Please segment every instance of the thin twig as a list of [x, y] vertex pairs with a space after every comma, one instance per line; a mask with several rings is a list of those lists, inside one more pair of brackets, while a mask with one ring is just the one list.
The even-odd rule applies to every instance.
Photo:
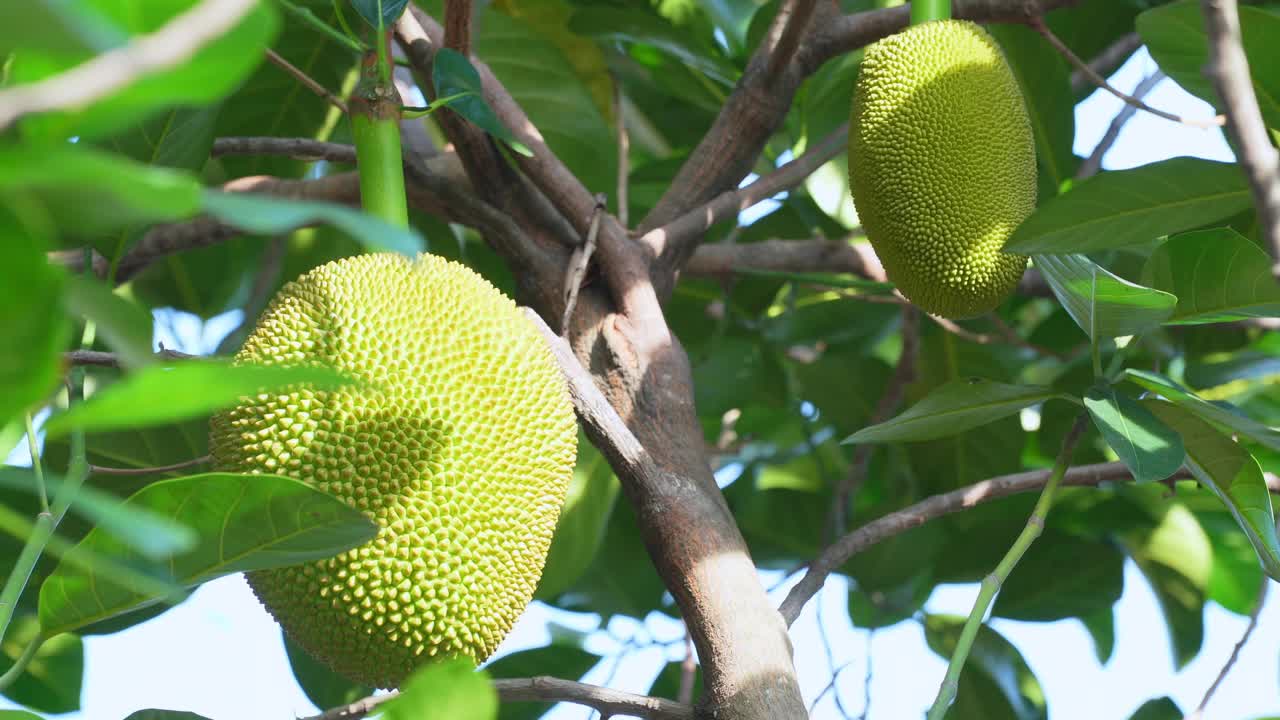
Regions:
[[34, 83], [18, 85], [0, 91], [0, 131], [26, 114], [56, 110], [77, 110], [111, 94], [139, 79], [185, 62], [204, 46], [226, 33], [258, 6], [258, 0], [203, 0], [177, 16], [153, 33], [137, 36], [125, 45], [111, 50], [66, 71]]
[[1047, 25], [1042, 18], [1037, 16], [1030, 19], [1027, 24], [1043, 37], [1081, 73], [1092, 82], [1128, 104], [1162, 118], [1197, 128], [1210, 128], [1223, 126], [1226, 120], [1221, 114], [1209, 119], [1187, 118], [1152, 107], [1135, 97], [1118, 90], [1076, 55]]
[[1228, 134], [1237, 147], [1238, 159], [1248, 179], [1258, 211], [1259, 229], [1276, 265], [1274, 274], [1280, 275], [1280, 154], [1272, 144], [1253, 88], [1248, 61], [1242, 46], [1240, 23], [1235, 0], [1201, 0], [1209, 43], [1209, 61], [1206, 69], [1226, 110]]
[[864, 704], [863, 711], [859, 717], [859, 720], [866, 720], [869, 716], [872, 703], [873, 657], [873, 643], [875, 632], [875, 628], [869, 629], [866, 636], [865, 657], [866, 668], [864, 676]]
[[[1074, 179], [1081, 180], [1093, 176], [1101, 170], [1103, 158], [1117, 140], [1123, 128], [1137, 112], [1137, 108], [1131, 104], [1125, 104], [1120, 111], [1112, 120], [1107, 130], [1088, 158], [1081, 164]], [[1166, 77], [1162, 71], [1157, 70], [1142, 79], [1133, 91], [1132, 96], [1140, 101]]]
[[[76, 350], [63, 353], [63, 360], [72, 366], [92, 366], [117, 368], [121, 367], [120, 361], [116, 353], [87, 350]], [[182, 360], [194, 358], [198, 356], [172, 350], [163, 349], [154, 354], [158, 360]]]
[[295, 66], [271, 49], [267, 47], [266, 52], [267, 59], [285, 71], [314, 93], [323, 98], [337, 108], [344, 114], [349, 114], [348, 107], [344, 101], [332, 93], [320, 83]]
[[978, 596], [963, 627], [936, 698], [927, 715], [928, 720], [943, 720], [959, 688], [959, 680], [975, 640], [990, 606], [1003, 584], [1031, 546], [1042, 534], [1057, 492], [1069, 466], [1077, 443], [1088, 423], [1088, 413], [1080, 413], [1064, 439], [1054, 468], [1044, 487], [1031, 515], [1015, 541], [993, 571], [983, 579]]
[[[832, 571], [860, 552], [882, 541], [937, 518], [1011, 495], [1042, 489], [1051, 475], [1051, 470], [1037, 470], [994, 477], [953, 491], [930, 497], [901, 510], [885, 515], [854, 530], [823, 550], [809, 565], [805, 575], [784, 600], [779, 610], [788, 625], [794, 622], [806, 602], [821, 588]], [[1063, 481], [1064, 486], [1096, 486], [1106, 483], [1132, 480], [1132, 476], [1124, 463], [1114, 462], [1075, 467], [1067, 471]], [[1271, 492], [1280, 492], [1280, 479], [1268, 472], [1265, 476]], [[1173, 475], [1174, 480], [1191, 477], [1184, 467]]]
[[588, 228], [588, 232], [582, 245], [575, 249], [570, 258], [564, 281], [564, 296], [565, 304], [561, 322], [561, 337], [568, 337], [571, 320], [581, 286], [588, 270], [591, 258], [595, 250], [601, 219], [605, 210], [606, 199], [603, 193], [596, 195], [596, 202]]
[[616, 127], [616, 139], [618, 147], [616, 193], [616, 213], [619, 223], [624, 229], [629, 227], [629, 156], [630, 138], [625, 118], [624, 104], [622, 100], [622, 85], [619, 78], [611, 72], [612, 88], [612, 110]]
[[1268, 588], [1271, 582], [1264, 576], [1256, 603], [1249, 616], [1248, 623], [1244, 632], [1234, 647], [1229, 657], [1208, 689], [1196, 709], [1183, 720], [1201, 720], [1208, 704], [1218, 689], [1237, 662], [1244, 647], [1249, 641], [1257, 627], [1261, 611], [1266, 602]]
[[191, 468], [210, 463], [210, 455], [205, 455], [200, 457], [168, 465], [132, 468], [118, 468], [89, 465], [90, 475], [123, 476], [140, 476], [158, 474]]
[[[912, 305], [904, 305], [902, 310], [901, 333], [903, 343], [899, 359], [869, 420], [868, 426], [886, 421], [902, 402], [906, 386], [915, 379], [919, 340], [919, 313]], [[857, 446], [849, 471], [839, 484], [834, 495], [829, 523], [831, 535], [838, 537], [845, 534], [848, 523], [849, 504], [865, 481], [872, 456], [877, 445], [867, 443]]]
[[[1136, 32], [1130, 32], [1118, 38], [1109, 46], [1088, 62], [1088, 67], [1095, 75], [1106, 77], [1120, 67], [1136, 50], [1142, 46], [1142, 40]], [[1075, 69], [1070, 76], [1071, 89], [1073, 93], [1079, 93], [1094, 84], [1089, 79], [1084, 72]]]
[[697, 670], [697, 665], [692, 638], [686, 624], [684, 636], [685, 655], [681, 667], [681, 678], [677, 696], [677, 701], [688, 705], [692, 703]]

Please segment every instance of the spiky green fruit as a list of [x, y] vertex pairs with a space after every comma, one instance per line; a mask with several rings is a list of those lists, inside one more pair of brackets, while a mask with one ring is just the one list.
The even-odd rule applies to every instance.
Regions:
[[969, 21], [943, 20], [918, 24], [874, 44], [865, 52], [854, 94], [848, 153], [851, 191], [859, 219], [888, 276], [908, 299], [927, 312], [951, 318], [973, 317], [991, 310], [1012, 291], [1026, 266], [1027, 257], [1001, 251], [1006, 240], [1036, 206], [1036, 153], [1030, 124], [1020, 88], [999, 46], [983, 28]]
[[356, 389], [257, 396], [212, 419], [210, 452], [218, 469], [280, 474], [310, 483], [368, 514], [380, 526], [374, 541], [329, 560], [249, 574], [249, 585], [296, 643], [349, 679], [377, 687], [396, 687], [415, 667], [433, 657], [466, 656], [478, 663], [490, 655], [528, 604], [537, 585], [575, 462], [577, 437], [575, 416], [557, 365], [543, 338], [512, 301], [467, 267], [428, 254], [415, 259], [376, 253], [322, 265], [281, 289], [236, 357], [240, 361], [268, 364], [322, 363], [366, 382]]

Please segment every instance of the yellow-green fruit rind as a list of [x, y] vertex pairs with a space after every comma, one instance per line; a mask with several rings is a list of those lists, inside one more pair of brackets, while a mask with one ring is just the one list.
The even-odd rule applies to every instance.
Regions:
[[218, 469], [280, 474], [310, 483], [364, 512], [380, 526], [374, 541], [328, 560], [249, 574], [250, 586], [295, 642], [347, 678], [376, 687], [394, 687], [429, 657], [466, 656], [478, 663], [490, 655], [531, 601], [576, 461], [576, 421], [559, 369], [543, 338], [512, 301], [467, 267], [427, 254], [412, 260], [391, 253], [346, 258], [317, 268], [281, 289], [236, 358], [269, 365], [320, 362], [367, 382], [356, 389], [257, 396], [211, 420], [211, 454]]
[[973, 317], [991, 310], [1012, 291], [1026, 266], [1026, 257], [1000, 251], [1007, 239], [1036, 206], [1036, 156], [1032, 131], [1019, 86], [999, 46], [983, 28], [969, 21], [943, 20], [919, 24], [877, 42], [866, 51], [855, 90], [849, 136], [850, 187], [860, 221], [888, 276], [908, 299], [926, 312], [953, 318]]

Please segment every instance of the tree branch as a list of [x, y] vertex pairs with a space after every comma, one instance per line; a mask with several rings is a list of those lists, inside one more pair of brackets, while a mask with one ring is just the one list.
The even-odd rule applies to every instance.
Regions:
[[[116, 368], [120, 367], [119, 358], [115, 353], [89, 350], [76, 350], [63, 353], [63, 360], [71, 366], [90, 366]], [[181, 360], [190, 359], [197, 356], [172, 350], [163, 349], [156, 353], [156, 358], [161, 361], [168, 360]]]
[[349, 115], [349, 110], [345, 102], [332, 93], [320, 83], [292, 64], [269, 47], [265, 52], [268, 60], [289, 74], [314, 93], [324, 99], [337, 108], [345, 115]]
[[471, 56], [471, 40], [472, 0], [446, 0], [444, 13], [445, 17], [445, 25], [444, 46], [460, 53], [464, 56]]
[[1245, 172], [1254, 196], [1261, 234], [1271, 251], [1276, 270], [1280, 272], [1280, 154], [1272, 145], [1253, 89], [1248, 62], [1242, 47], [1240, 24], [1235, 0], [1201, 0], [1209, 42], [1209, 61], [1205, 71], [1212, 80], [1226, 112], [1227, 131], [1237, 147], [1239, 161]]
[[[810, 565], [808, 571], [783, 601], [779, 610], [788, 625], [794, 622], [806, 602], [822, 587], [830, 573], [858, 553], [882, 541], [937, 518], [973, 507], [980, 504], [1018, 493], [1041, 490], [1051, 475], [1052, 470], [1039, 470], [999, 476], [959, 489], [930, 497], [904, 509], [885, 515], [849, 533], [825, 549]], [[1103, 483], [1129, 480], [1133, 477], [1121, 462], [1081, 466], [1068, 470], [1062, 481], [1065, 486], [1096, 486]], [[1267, 472], [1266, 479], [1272, 493], [1280, 492], [1280, 478]], [[1179, 479], [1191, 477], [1186, 469], [1182, 468], [1170, 478]]]
[[1224, 125], [1225, 119], [1221, 115], [1208, 119], [1187, 118], [1152, 107], [1137, 97], [1124, 93], [1113, 86], [1103, 77], [1098, 74], [1061, 40], [1039, 16], [1028, 20], [1027, 24], [1044, 38], [1080, 72], [1093, 83], [1130, 105], [1136, 108], [1165, 119], [1198, 128], [1210, 128]]
[[[1107, 77], [1124, 63], [1142, 44], [1140, 37], [1135, 31], [1122, 36], [1087, 63], [1089, 70], [1096, 76]], [[1070, 80], [1072, 92], [1077, 94], [1094, 85], [1088, 76], [1080, 70], [1074, 70], [1070, 76]]]
[[738, 213], [783, 191], [788, 190], [800, 184], [821, 166], [843, 151], [847, 144], [848, 128], [846, 124], [834, 131], [812, 148], [744, 188], [724, 192], [703, 206], [691, 210], [665, 225], [645, 233], [640, 239], [658, 259], [658, 267], [668, 273], [675, 271], [686, 261], [708, 229], [717, 223], [735, 217]]
[[154, 33], [137, 36], [127, 45], [111, 50], [66, 71], [34, 83], [14, 86], [0, 91], [0, 131], [26, 114], [63, 109], [80, 109], [125, 87], [136, 80], [186, 61], [200, 49], [228, 31], [258, 5], [257, 0], [204, 0], [176, 16]]
[[780, 10], [774, 27], [782, 27], [776, 39], [768, 38], [767, 42], [772, 46], [767, 62], [765, 77], [767, 83], [772, 83], [778, 75], [790, 62], [796, 51], [802, 37], [806, 31], [816, 5], [816, 0], [790, 0]]
[[[1082, 163], [1075, 176], [1075, 180], [1082, 180], [1097, 174], [1101, 169], [1103, 158], [1117, 140], [1123, 128], [1138, 111], [1135, 105], [1125, 104], [1111, 122], [1104, 135], [1089, 156]], [[1162, 71], [1156, 70], [1141, 80], [1131, 95], [1140, 101], [1166, 77]]]
[[1229, 673], [1236, 664], [1243, 649], [1249, 641], [1257, 627], [1262, 609], [1266, 602], [1270, 580], [1264, 576], [1256, 602], [1250, 614], [1247, 626], [1241, 637], [1234, 646], [1230, 655], [1222, 667], [1195, 710], [1184, 718], [1184, 720], [1201, 720], [1208, 704]]

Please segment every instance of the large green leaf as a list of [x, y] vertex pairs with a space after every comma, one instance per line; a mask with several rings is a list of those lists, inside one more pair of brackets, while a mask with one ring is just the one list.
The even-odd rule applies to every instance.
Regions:
[[1130, 716], [1129, 720], [1182, 720], [1185, 716], [1175, 702], [1169, 697], [1149, 700], [1141, 706]]
[[94, 144], [145, 164], [194, 171], [199, 171], [208, 159], [215, 135], [214, 130], [220, 107], [214, 105], [205, 107], [180, 107], [153, 114], [140, 123], [128, 127]]
[[515, 151], [527, 156], [533, 155], [528, 148], [518, 141], [484, 98], [481, 77], [464, 54], [445, 47], [437, 52], [433, 59], [432, 80], [438, 99], [454, 98], [449, 104], [450, 109], [508, 145]]
[[[955, 701], [946, 715], [952, 720], [1044, 720], [1047, 716], [1044, 694], [1036, 677], [1013, 645], [996, 631], [984, 625], [978, 631], [964, 672], [960, 678]], [[930, 650], [948, 660], [955, 651], [965, 618], [954, 616], [929, 614], [924, 619], [925, 637]]]
[[[170, 556], [164, 567], [151, 568], [187, 588], [227, 574], [287, 566], [332, 556], [371, 540], [378, 527], [359, 511], [299, 481], [279, 476], [212, 473], [158, 481], [145, 487], [125, 501], [184, 524], [197, 532], [198, 544], [189, 552]], [[40, 592], [40, 620], [47, 633], [65, 632], [154, 604], [163, 598], [100, 578], [95, 571], [86, 572], [63, 564], [44, 582]], [[132, 564], [139, 557], [113, 536], [95, 528], [76, 548]]]
[[[280, 25], [276, 8], [270, 3], [259, 3], [227, 32], [198, 50], [189, 58], [170, 67], [140, 74], [133, 82], [103, 98], [84, 107], [27, 118], [21, 125], [29, 137], [39, 137], [53, 144], [73, 136], [92, 138], [105, 136], [144, 119], [149, 112], [177, 105], [197, 105], [212, 102], [231, 92], [262, 60], [265, 48], [269, 46]], [[91, 5], [132, 35], [148, 34], [161, 28], [176, 16], [196, 5], [196, 0], [93, 0]], [[65, 71], [87, 60], [90, 53], [55, 53], [33, 51], [16, 54], [9, 80], [15, 84], [30, 83]]]
[[607, 461], [584, 437], [580, 435], [577, 462], [534, 598], [548, 600], [557, 596], [575, 583], [593, 562], [604, 539], [607, 522], [618, 494], [619, 484]]
[[862, 429], [843, 441], [849, 443], [921, 441], [941, 438], [973, 428], [1016, 413], [1027, 407], [1052, 399], [1071, 399], [1066, 395], [1046, 387], [1009, 385], [975, 377], [955, 380], [937, 388], [903, 413], [885, 422]]
[[1108, 443], [1139, 483], [1163, 479], [1173, 474], [1182, 464], [1186, 456], [1182, 440], [1174, 430], [1166, 425], [1141, 404], [1110, 386], [1094, 386], [1083, 399], [1094, 423]]
[[1122, 247], [1148, 242], [1167, 234], [1195, 228], [1232, 215], [1250, 206], [1252, 197], [1238, 165], [1193, 158], [1179, 157], [1131, 169], [1102, 173], [1078, 184], [1070, 191], [1046, 202], [1021, 224], [1003, 248], [1008, 251], [1029, 254], [1063, 254]]
[[1126, 281], [1093, 262], [1085, 255], [1034, 255], [1035, 266], [1042, 272], [1055, 296], [1085, 333], [1095, 340], [1136, 334], [1159, 325], [1173, 313], [1178, 300], [1174, 295]]
[[1179, 302], [1169, 322], [1180, 324], [1223, 322], [1244, 318], [1280, 316], [1280, 284], [1272, 277], [1270, 256], [1260, 247], [1228, 227], [1178, 234], [1152, 252], [1143, 270], [1143, 282], [1176, 295]]
[[111, 350], [116, 352], [123, 367], [135, 369], [154, 363], [155, 359], [152, 337], [154, 321], [151, 314], [141, 306], [115, 293], [106, 285], [86, 275], [69, 277], [64, 297], [68, 310], [75, 315], [94, 322], [95, 327]]
[[203, 210], [225, 223], [246, 231], [266, 235], [282, 234], [305, 225], [327, 223], [342, 229], [372, 251], [390, 251], [412, 256], [423, 251], [425, 242], [415, 230], [398, 227], [366, 213], [341, 205], [312, 201], [291, 200], [246, 193], [232, 193], [205, 191], [203, 198]]
[[1079, 619], [1089, 634], [1093, 643], [1096, 657], [1100, 664], [1106, 664], [1114, 653], [1115, 639], [1115, 626], [1114, 607], [1109, 607], [1105, 609]]
[[[1162, 70], [1190, 92], [1216, 106], [1220, 106], [1219, 97], [1204, 69], [1208, 61], [1208, 45], [1201, 6], [1199, 0], [1184, 0], [1146, 11], [1136, 19], [1136, 28], [1152, 57]], [[1280, 18], [1265, 9], [1243, 6], [1238, 9], [1242, 44], [1247, 57], [1256, 97], [1265, 122], [1272, 128], [1280, 128], [1280, 70], [1274, 61], [1275, 50], [1280, 44]]]
[[1125, 371], [1125, 378], [1151, 392], [1155, 393], [1209, 421], [1226, 427], [1274, 450], [1280, 450], [1280, 432], [1264, 425], [1246, 416], [1237, 409], [1228, 410], [1216, 404], [1211, 403], [1177, 385], [1166, 377], [1140, 369], [1130, 368]]
[[1075, 132], [1074, 99], [1071, 92], [1069, 67], [1064, 59], [1030, 27], [1014, 24], [993, 24], [987, 28], [1003, 49], [1021, 89], [1026, 103], [1036, 145], [1041, 200], [1057, 195], [1060, 187], [1074, 176], [1079, 161], [1072, 151]]
[[464, 657], [423, 665], [404, 682], [397, 697], [379, 708], [386, 720], [496, 720], [498, 709], [498, 697], [486, 673], [475, 671], [470, 661]]
[[[1107, 611], [1122, 595], [1124, 557], [1111, 543], [1076, 537], [1050, 527], [1032, 546], [1004, 583], [991, 611], [993, 615], [1019, 620], [1045, 622]], [[1071, 572], [1064, 572], [1063, 568], [1072, 568]]]
[[132, 429], [193, 419], [234, 404], [244, 397], [303, 384], [320, 389], [330, 389], [349, 384], [353, 381], [327, 368], [316, 366], [279, 366], [236, 364], [221, 360], [191, 359], [168, 364], [148, 366], [99, 391], [84, 401], [50, 417], [44, 428], [50, 436], [58, 436], [76, 428], [91, 432]]
[[210, 720], [203, 716], [192, 712], [160, 709], [146, 709], [136, 711], [125, 718], [124, 720]]
[[0, 193], [0, 428], [49, 395], [55, 389], [61, 373], [59, 352], [66, 346], [71, 327], [61, 311], [61, 291], [64, 281], [63, 273], [50, 266], [44, 258], [45, 244], [28, 232], [18, 219], [7, 212]]
[[1252, 544], [1262, 565], [1271, 577], [1280, 581], [1280, 550], [1270, 493], [1258, 462], [1241, 446], [1190, 411], [1166, 401], [1147, 399], [1142, 403], [1146, 408], [1179, 433], [1185, 445], [1187, 466], [1201, 483], [1207, 486], [1222, 500]]
[[[493, 678], [525, 678], [542, 675], [572, 680], [580, 678], [599, 662], [600, 657], [585, 650], [575, 644], [554, 642], [549, 645], [508, 654], [485, 666], [484, 670]], [[549, 703], [522, 703], [502, 703], [497, 716], [498, 720], [538, 720], [551, 708]]]
[[[195, 177], [182, 172], [145, 166], [113, 154], [74, 144], [61, 143], [45, 148], [28, 144], [0, 147], [0, 200], [9, 192], [21, 192], [42, 203], [59, 229], [87, 233], [104, 232], [133, 226], [140, 223], [179, 219], [195, 214], [200, 205], [200, 186]], [[86, 207], [92, 207], [94, 212], [85, 212]]]
[[1198, 654], [1202, 644], [1204, 628], [1203, 615], [1207, 586], [1212, 567], [1212, 547], [1204, 531], [1194, 517], [1185, 507], [1176, 504], [1168, 506], [1154, 529], [1131, 531], [1120, 535], [1122, 543], [1150, 584], [1166, 620], [1175, 667], [1181, 668]]
[[[26, 668], [2, 693], [9, 699], [43, 713], [58, 714], [81, 710], [80, 700], [84, 670], [83, 646], [80, 638], [70, 634], [61, 634], [44, 640]], [[16, 619], [0, 644], [0, 675], [8, 670], [21, 653], [40, 636], [41, 626], [34, 615], [23, 615]]]
[[309, 700], [318, 708], [326, 709], [344, 706], [373, 694], [374, 688], [355, 683], [336, 673], [325, 664], [314, 658], [285, 635], [284, 642], [286, 653], [295, 679]]
[[733, 86], [740, 72], [719, 53], [711, 43], [704, 42], [690, 33], [658, 16], [637, 8], [622, 8], [601, 4], [594, 6], [583, 6], [572, 17], [569, 26], [574, 32], [596, 38], [644, 45], [669, 55], [693, 70], [727, 87]]
[[83, 3], [70, 3], [63, 0], [29, 0], [25, 2], [0, 3], [0, 57], [19, 49], [48, 53], [73, 55], [105, 50], [123, 44], [126, 39], [125, 33], [104, 15]]

